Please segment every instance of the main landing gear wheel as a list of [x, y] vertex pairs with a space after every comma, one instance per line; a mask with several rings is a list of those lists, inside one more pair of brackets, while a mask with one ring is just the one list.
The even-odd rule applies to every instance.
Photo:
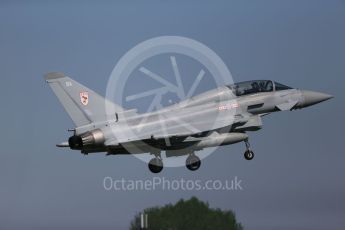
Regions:
[[186, 161], [186, 167], [191, 171], [195, 171], [199, 169], [201, 165], [201, 161], [200, 161], [199, 157], [198, 157], [194, 155], [190, 155], [190, 157], [189, 155]]
[[245, 153], [244, 154], [245, 159], [248, 160], [253, 160], [254, 156], [254, 152], [251, 150], [249, 141], [248, 140], [248, 139], [244, 141], [246, 146], [246, 150], [247, 149]]
[[156, 157], [151, 160], [150, 161], [148, 165], [149, 169], [151, 172], [156, 174], [161, 172], [163, 169], [163, 162], [160, 158]]

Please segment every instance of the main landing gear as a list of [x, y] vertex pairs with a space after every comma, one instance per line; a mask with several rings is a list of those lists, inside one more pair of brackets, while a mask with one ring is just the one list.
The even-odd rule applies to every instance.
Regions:
[[195, 171], [199, 169], [201, 165], [201, 161], [199, 157], [198, 157], [193, 153], [189, 155], [186, 160], [186, 165], [187, 169], [189, 169], [191, 171]]
[[[148, 165], [149, 170], [153, 173], [155, 174], [160, 173], [163, 169], [163, 162], [161, 157], [160, 154], [155, 154], [155, 158], [151, 159]], [[191, 171], [195, 171], [199, 169], [201, 165], [201, 161], [199, 157], [198, 157], [193, 153], [192, 153], [187, 157], [186, 162], [186, 167]]]
[[160, 156], [159, 155], [155, 155], [157, 156], [151, 160], [150, 161], [148, 165], [149, 169], [151, 172], [156, 174], [161, 172], [163, 169], [163, 162]]
[[245, 159], [249, 161], [253, 159], [254, 157], [254, 152], [251, 150], [249, 141], [248, 140], [248, 139], [244, 141], [246, 146], [246, 150], [244, 154]]

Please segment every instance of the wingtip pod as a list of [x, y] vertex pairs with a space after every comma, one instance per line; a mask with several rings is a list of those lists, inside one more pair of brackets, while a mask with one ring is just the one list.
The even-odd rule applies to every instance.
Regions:
[[63, 142], [59, 144], [56, 144], [56, 146], [61, 148], [70, 147], [68, 142]]
[[52, 72], [48, 73], [44, 75], [44, 79], [48, 82], [50, 82], [52, 80], [66, 77], [64, 73], [58, 72]]

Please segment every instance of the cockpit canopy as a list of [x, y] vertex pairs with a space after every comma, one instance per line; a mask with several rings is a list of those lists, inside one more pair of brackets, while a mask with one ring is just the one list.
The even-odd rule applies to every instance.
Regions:
[[249, 81], [237, 83], [236, 84], [227, 86], [230, 90], [231, 89], [236, 96], [241, 96], [259, 93], [266, 92], [271, 92], [276, 91], [287, 90], [292, 89], [292, 88], [279, 83], [268, 80], [257, 80], [253, 81]]

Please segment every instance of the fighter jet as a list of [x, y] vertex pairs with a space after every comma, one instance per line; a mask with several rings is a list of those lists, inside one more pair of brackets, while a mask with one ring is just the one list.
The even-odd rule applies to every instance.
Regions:
[[172, 157], [187, 156], [186, 167], [193, 172], [201, 167], [201, 159], [196, 155], [198, 151], [208, 148], [244, 142], [246, 147], [244, 158], [251, 161], [255, 156], [250, 146], [248, 132], [260, 130], [262, 126], [262, 117], [271, 113], [282, 111], [290, 111], [311, 106], [330, 99], [331, 95], [318, 92], [295, 89], [271, 80], [260, 80], [248, 81], [220, 87], [187, 99], [154, 112], [139, 113], [134, 109], [127, 109], [101, 96], [95, 92], [61, 73], [47, 73], [44, 77], [74, 123], [73, 134], [67, 141], [57, 145], [59, 147], [68, 147], [73, 150], [77, 150], [86, 155], [91, 153], [104, 152], [109, 155], [150, 153], [153, 157], [148, 166], [151, 173], [160, 173], [163, 169], [163, 160], [162, 153], [165, 152], [166, 157]]

